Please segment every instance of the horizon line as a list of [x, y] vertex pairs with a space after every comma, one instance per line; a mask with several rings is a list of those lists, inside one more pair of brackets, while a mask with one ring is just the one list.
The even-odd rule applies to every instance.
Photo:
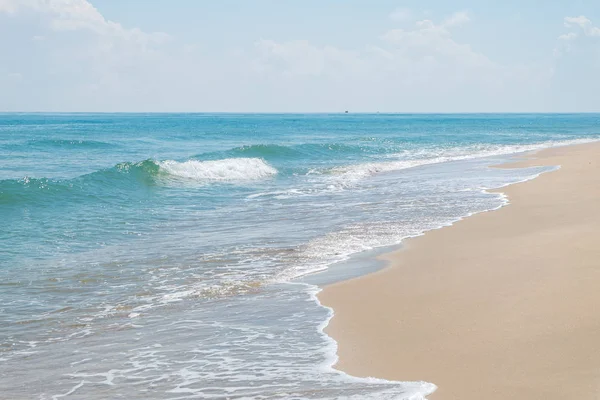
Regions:
[[600, 111], [471, 111], [449, 112], [427, 111], [412, 112], [400, 111], [295, 111], [287, 111], [283, 112], [273, 111], [0, 111], [0, 114], [195, 114], [250, 115], [329, 115], [333, 114], [338, 115], [375, 115], [379, 114], [386, 115], [482, 115], [486, 114], [491, 115], [511, 114], [515, 115], [522, 114], [552, 115], [579, 114], [600, 114]]

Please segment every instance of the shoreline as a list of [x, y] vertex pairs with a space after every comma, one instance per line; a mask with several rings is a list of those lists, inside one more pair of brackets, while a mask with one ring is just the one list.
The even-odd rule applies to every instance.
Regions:
[[488, 191], [506, 195], [510, 203], [492, 211], [474, 214], [447, 226], [404, 241], [402, 249], [382, 256], [388, 266], [371, 274], [325, 286], [318, 296], [321, 303], [335, 311], [326, 332], [338, 342], [338, 369], [358, 377], [372, 376], [395, 381], [427, 381], [439, 386], [430, 399], [537, 399], [594, 398], [600, 390], [600, 355], [595, 350], [600, 348], [592, 339], [600, 329], [600, 317], [595, 317], [592, 311], [600, 296], [595, 294], [594, 281], [600, 274], [594, 267], [600, 256], [595, 239], [599, 239], [600, 217], [593, 214], [600, 199], [600, 173], [596, 173], [600, 144], [596, 142], [544, 149], [499, 167], [514, 168], [541, 166], [561, 166], [535, 178]]

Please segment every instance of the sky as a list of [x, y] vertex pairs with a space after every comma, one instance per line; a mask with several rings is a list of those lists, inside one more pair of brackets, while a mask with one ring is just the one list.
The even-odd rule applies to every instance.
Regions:
[[0, 111], [95, 112], [339, 112], [345, 110], [357, 112], [600, 112], [600, 3], [596, 0], [462, 0], [395, 0], [311, 0], [295, 1], [267, 0], [0, 0]]

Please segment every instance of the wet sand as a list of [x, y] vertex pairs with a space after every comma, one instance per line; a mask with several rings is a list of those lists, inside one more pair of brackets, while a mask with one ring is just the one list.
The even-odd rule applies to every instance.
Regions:
[[498, 210], [475, 215], [452, 225], [403, 242], [403, 249], [385, 256], [389, 263], [387, 268], [366, 276], [328, 286], [318, 295], [322, 303], [333, 308], [336, 313], [326, 331], [339, 342], [339, 369], [358, 376], [370, 376], [394, 380], [434, 382], [439, 389], [428, 398], [433, 400], [600, 399], [600, 143], [545, 149], [509, 167], [560, 165], [560, 170], [544, 174], [533, 180], [500, 189], [510, 199], [510, 204]]

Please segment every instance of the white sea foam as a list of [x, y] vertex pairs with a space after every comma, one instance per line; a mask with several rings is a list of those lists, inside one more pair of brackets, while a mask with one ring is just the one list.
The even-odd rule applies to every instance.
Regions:
[[[442, 228], [478, 213], [496, 210], [508, 204], [508, 199], [503, 192], [492, 192], [488, 190], [499, 189], [509, 185], [534, 179], [543, 173], [552, 171], [561, 167], [556, 167], [543, 167], [527, 168], [512, 170], [508, 176], [494, 180], [490, 177], [474, 184], [473, 187], [455, 191], [465, 193], [469, 192], [482, 194], [482, 196], [471, 195], [468, 200], [462, 196], [454, 198], [451, 202], [444, 201], [421, 205], [427, 209], [439, 209], [427, 218], [415, 218], [412, 214], [407, 220], [385, 221], [353, 224], [310, 240], [301, 250], [301, 263], [292, 263], [285, 269], [279, 272], [274, 281], [282, 282], [288, 282], [303, 276], [326, 270], [333, 264], [348, 260], [352, 255], [366, 251], [388, 246], [396, 245], [409, 238], [423, 235], [425, 232]], [[390, 209], [399, 209], [403, 207], [402, 202], [390, 204]], [[416, 207], [411, 203], [408, 207]], [[444, 207], [451, 211], [443, 211]], [[379, 208], [377, 214], [382, 212]]]
[[[317, 295], [322, 289], [314, 285], [306, 284], [307, 290], [310, 297], [318, 306], [327, 310], [327, 316], [325, 320], [318, 325], [317, 329], [325, 344], [324, 354], [326, 355], [324, 362], [320, 367], [323, 372], [335, 373], [339, 373], [341, 377], [349, 382], [356, 383], [363, 383], [367, 385], [393, 385], [390, 389], [381, 391], [378, 394], [380, 398], [404, 399], [410, 400], [426, 400], [426, 397], [436, 391], [437, 387], [435, 384], [423, 381], [407, 382], [409, 381], [390, 381], [383, 379], [369, 377], [365, 378], [353, 376], [335, 368], [339, 359], [338, 354], [338, 344], [332, 337], [324, 332], [334, 315], [334, 310], [330, 307], [323, 305], [320, 301]], [[401, 387], [402, 393], [398, 393]]]
[[[587, 143], [599, 140], [597, 139], [577, 139], [575, 140], [542, 142], [534, 144], [512, 145], [478, 145], [441, 149], [425, 149], [420, 152], [410, 151], [411, 159], [403, 159], [395, 161], [388, 161], [365, 163], [333, 168], [330, 172], [340, 177], [345, 181], [350, 182], [366, 178], [379, 173], [401, 170], [421, 166], [448, 162], [514, 154], [539, 150], [547, 148]], [[405, 157], [407, 154], [398, 154], [390, 157]]]
[[171, 160], [161, 161], [158, 164], [161, 170], [173, 176], [202, 182], [225, 181], [242, 181], [263, 179], [277, 174], [277, 170], [261, 159], [257, 158], [231, 158], [226, 159], [207, 161], [190, 160], [183, 162], [179, 162]]

